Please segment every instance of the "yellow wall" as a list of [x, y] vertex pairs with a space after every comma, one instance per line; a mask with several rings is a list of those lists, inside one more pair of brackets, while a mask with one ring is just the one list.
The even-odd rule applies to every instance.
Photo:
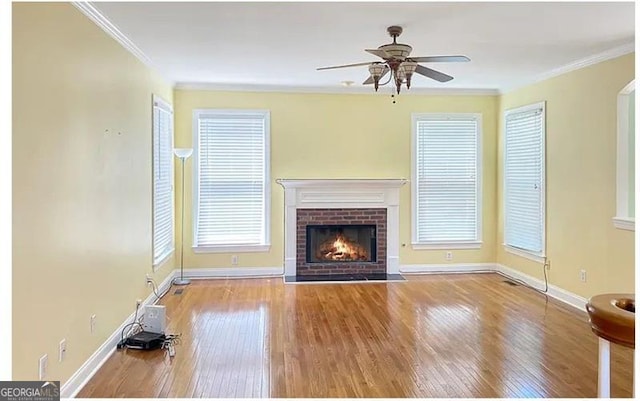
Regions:
[[[614, 228], [611, 218], [615, 216], [616, 198], [616, 107], [618, 92], [634, 78], [634, 53], [530, 85], [500, 97], [500, 111], [540, 101], [546, 101], [546, 171], [547, 201], [546, 228], [547, 255], [551, 263], [549, 282], [576, 294], [586, 297], [605, 292], [634, 292], [634, 232]], [[497, 252], [497, 262], [542, 279], [542, 269], [538, 264], [506, 252], [503, 247], [503, 204], [499, 201]], [[498, 198], [502, 200], [503, 115], [500, 115]], [[580, 268], [587, 270], [587, 283], [582, 283], [579, 277]]]
[[[400, 95], [396, 104], [392, 104], [390, 96], [376, 95], [257, 93], [175, 90], [175, 112], [176, 146], [192, 147], [192, 110], [203, 108], [228, 108], [269, 109], [271, 114], [271, 237], [272, 247], [269, 253], [246, 253], [238, 256], [239, 267], [283, 267], [284, 190], [274, 180], [278, 178], [411, 178], [411, 112], [459, 112], [483, 114], [483, 247], [479, 250], [454, 250], [452, 262], [445, 262], [445, 251], [411, 250], [411, 227], [410, 222], [411, 204], [410, 185], [405, 185], [401, 191], [400, 218], [400, 241], [407, 247], [401, 247], [400, 264], [459, 263], [495, 262], [496, 162], [497, 96], [440, 96]], [[191, 252], [192, 227], [191, 218], [185, 219], [185, 268], [231, 267], [231, 254], [195, 254]], [[186, 217], [191, 215], [191, 180], [186, 179]], [[177, 227], [180, 225], [180, 199], [177, 201]], [[191, 176], [192, 158], [185, 169], [187, 178]], [[178, 174], [177, 189], [181, 185]]]
[[[171, 102], [172, 88], [71, 5], [67, 3], [13, 3], [13, 265], [13, 380], [38, 380], [38, 358], [45, 353], [49, 356], [48, 379], [66, 381], [134, 310], [136, 298], [146, 298], [150, 291], [145, 285], [145, 273], [151, 273], [152, 165], [151, 97], [154, 92]], [[153, 275], [159, 284], [174, 267], [172, 258]], [[58, 342], [65, 337], [67, 341], [67, 360], [58, 363]], [[97, 331], [91, 335], [89, 321], [92, 314], [97, 314]]]
[[[614, 229], [611, 220], [615, 213], [615, 147], [616, 95], [633, 77], [633, 54], [560, 76], [501, 96], [435, 96], [401, 95], [395, 105], [384, 95], [256, 93], [173, 90], [167, 84], [68, 3], [15, 3], [13, 13], [13, 380], [37, 379], [38, 357], [49, 354], [49, 378], [66, 381], [133, 310], [136, 300], [150, 294], [143, 277], [151, 270], [151, 165], [151, 94], [175, 101], [176, 147], [192, 146], [192, 110], [198, 108], [249, 108], [271, 110], [271, 252], [239, 254], [239, 267], [280, 267], [283, 263], [283, 192], [275, 178], [410, 178], [411, 112], [468, 112], [483, 113], [483, 249], [455, 251], [452, 263], [497, 262], [541, 278], [540, 266], [503, 251], [501, 198], [502, 110], [546, 99], [547, 103], [547, 253], [551, 261], [550, 283], [586, 297], [602, 291], [633, 291], [633, 232]], [[411, 249], [410, 185], [402, 187], [400, 215], [401, 264], [446, 263], [443, 251], [415, 251]], [[187, 218], [185, 268], [230, 267], [230, 254], [196, 254], [190, 253], [192, 226]], [[159, 283], [174, 266], [173, 257], [153, 275]], [[57, 349], [60, 339], [67, 338], [67, 358], [57, 363]], [[89, 316], [97, 314], [97, 333], [90, 335]], [[588, 283], [579, 283], [578, 269], [587, 269]], [[186, 181], [187, 205], [191, 204], [191, 180]], [[180, 197], [176, 195], [176, 216], [180, 225]], [[191, 159], [187, 164], [187, 177], [191, 172]]]

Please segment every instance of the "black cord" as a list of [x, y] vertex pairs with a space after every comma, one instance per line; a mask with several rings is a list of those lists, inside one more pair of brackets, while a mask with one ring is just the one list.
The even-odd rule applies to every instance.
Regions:
[[138, 319], [138, 315], [140, 304], [136, 303], [136, 309], [134, 314], [134, 318], [132, 322], [125, 325], [122, 330], [121, 335], [121, 341], [120, 345], [124, 345], [124, 334], [127, 328], [127, 327], [131, 327], [137, 325], [142, 328], [143, 327], [141, 323]]
[[175, 356], [175, 345], [179, 344], [181, 339], [181, 334], [179, 333], [180, 334], [170, 335], [166, 335], [163, 343], [162, 348], [165, 349], [169, 356], [171, 357]]
[[136, 321], [136, 322], [129, 323], [123, 327], [121, 334], [121, 344], [124, 344], [124, 339], [125, 341], [124, 335], [126, 328], [132, 326], [137, 325], [141, 328], [143, 328], [141, 323], [140, 323]]
[[140, 324], [140, 322], [138, 320], [138, 315], [140, 304], [137, 303], [135, 312], [133, 322], [126, 325], [125, 325], [121, 334], [121, 340], [124, 340], [124, 332], [127, 327], [132, 326], [136, 324]]
[[545, 256], [543, 266], [543, 272], [545, 285], [545, 289], [543, 290], [542, 290], [530, 285], [522, 280], [514, 278], [511, 277], [507, 275], [507, 276], [511, 281], [516, 282], [521, 285], [531, 289], [544, 295], [548, 300], [548, 296], [547, 294], [548, 290], [548, 286], [547, 267], [549, 264]]
[[177, 334], [169, 334], [165, 336], [165, 343], [170, 343], [176, 345], [174, 344], [179, 344], [181, 339], [181, 333]]
[[157, 287], [153, 279], [150, 279], [151, 285], [152, 283], [153, 292], [156, 297], [156, 301], [158, 301], [171, 290], [173, 283], [173, 281], [171, 281], [168, 288], [165, 292], [160, 295], [159, 295], [157, 291]]
[[547, 293], [548, 289], [547, 268], [548, 269], [549, 264], [546, 258], [546, 256], [544, 260], [543, 270], [545, 282], [545, 288], [544, 293]]

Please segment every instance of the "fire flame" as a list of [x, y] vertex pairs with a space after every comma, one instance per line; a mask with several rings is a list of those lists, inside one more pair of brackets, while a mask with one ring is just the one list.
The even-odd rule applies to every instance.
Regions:
[[329, 240], [322, 245], [321, 248], [322, 259], [327, 260], [368, 260], [369, 258], [367, 251], [363, 247], [340, 234], [338, 234], [333, 241]]
[[342, 254], [351, 253], [352, 251], [350, 246], [343, 241], [342, 236], [339, 236], [333, 244], [333, 245], [336, 249], [335, 253]]

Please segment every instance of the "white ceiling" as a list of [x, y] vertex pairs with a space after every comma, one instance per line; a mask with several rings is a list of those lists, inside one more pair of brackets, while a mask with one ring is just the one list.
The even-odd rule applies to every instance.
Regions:
[[593, 57], [600, 59], [628, 52], [634, 47], [634, 2], [574, 3], [335, 3], [244, 3], [200, 2], [196, 3], [152, 2], [141, 3], [102, 2], [91, 4], [125, 36], [138, 47], [164, 77], [178, 84], [207, 84], [213, 87], [295, 88], [320, 89], [342, 88], [341, 81], [356, 81], [352, 89], [373, 91], [360, 85], [368, 76], [367, 66], [316, 72], [317, 67], [377, 60], [375, 56], [364, 52], [364, 48], [374, 48], [391, 40], [386, 31], [388, 25], [400, 25], [405, 29], [398, 41], [413, 46], [412, 56], [460, 54], [471, 58], [469, 63], [432, 63], [426, 65], [454, 76], [454, 80], [443, 84], [421, 76], [414, 77], [412, 88], [506, 89], [526, 83], [557, 70]]

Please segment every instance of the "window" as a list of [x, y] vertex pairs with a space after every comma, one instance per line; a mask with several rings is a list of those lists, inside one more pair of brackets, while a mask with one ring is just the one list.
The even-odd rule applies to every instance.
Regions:
[[415, 249], [430, 249], [445, 248], [450, 249], [481, 248], [481, 134], [482, 120], [480, 114], [413, 114], [412, 163], [412, 244]]
[[199, 252], [268, 251], [269, 247], [269, 147], [269, 137], [270, 117], [268, 111], [232, 110], [195, 110], [193, 123], [194, 129], [195, 158], [194, 163], [196, 170], [195, 192], [196, 206], [194, 220], [194, 251]]
[[174, 250], [174, 241], [173, 234], [174, 230], [173, 169], [173, 113], [171, 105], [156, 96], [153, 96], [153, 263], [154, 267], [163, 262]]
[[534, 260], [543, 261], [545, 253], [545, 102], [534, 104], [506, 111], [505, 116], [504, 186], [504, 232], [505, 248], [509, 251]]
[[616, 216], [612, 219], [616, 228], [635, 231], [635, 187], [634, 183], [635, 179], [635, 80], [630, 83], [619, 93], [617, 101], [618, 112], [617, 131], [617, 205]]

